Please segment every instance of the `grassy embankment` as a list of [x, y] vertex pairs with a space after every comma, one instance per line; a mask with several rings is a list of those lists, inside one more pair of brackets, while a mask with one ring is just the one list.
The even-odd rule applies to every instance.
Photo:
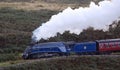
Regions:
[[120, 56], [114, 56], [116, 57], [112, 56], [81, 56], [79, 57], [74, 56], [70, 57], [65, 57], [53, 59], [33, 60], [35, 61], [31, 60], [29, 63], [29, 60], [24, 63], [21, 63], [24, 61], [12, 62], [7, 63], [5, 64], [4, 62], [4, 65], [8, 66], [6, 67], [2, 67], [6, 70], [120, 70], [120, 59], [119, 61], [120, 57]]

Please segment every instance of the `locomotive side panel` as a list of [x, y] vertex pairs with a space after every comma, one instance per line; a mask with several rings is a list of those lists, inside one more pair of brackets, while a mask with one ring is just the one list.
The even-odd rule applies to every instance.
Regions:
[[72, 50], [70, 51], [77, 53], [88, 53], [97, 52], [96, 48], [97, 50], [96, 46], [96, 42], [86, 42], [82, 43], [76, 43]]

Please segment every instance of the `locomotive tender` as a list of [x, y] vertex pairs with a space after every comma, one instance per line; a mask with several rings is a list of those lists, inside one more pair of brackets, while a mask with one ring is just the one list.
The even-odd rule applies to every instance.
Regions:
[[22, 57], [24, 58], [22, 59], [40, 58], [45, 57], [60, 56], [66, 55], [67, 56], [71, 54], [72, 53], [81, 55], [86, 54], [104, 54], [108, 53], [106, 54], [110, 53], [109, 54], [113, 52], [120, 52], [120, 39], [108, 39], [106, 40], [98, 40], [91, 42], [86, 42], [74, 43], [76, 42], [72, 43], [74, 42], [70, 43], [60, 42], [55, 42], [41, 43], [32, 45], [26, 48], [24, 52]]

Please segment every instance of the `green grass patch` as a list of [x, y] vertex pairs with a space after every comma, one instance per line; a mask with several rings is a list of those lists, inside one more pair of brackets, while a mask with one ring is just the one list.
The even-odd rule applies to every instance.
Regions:
[[20, 63], [23, 63], [27, 61], [23, 60], [16, 60], [14, 61], [10, 61], [2, 62], [0, 63], [0, 67], [3, 67], [12, 65]]
[[0, 54], [0, 62], [13, 61], [20, 60], [21, 58], [21, 54], [17, 53], [12, 53], [8, 54]]

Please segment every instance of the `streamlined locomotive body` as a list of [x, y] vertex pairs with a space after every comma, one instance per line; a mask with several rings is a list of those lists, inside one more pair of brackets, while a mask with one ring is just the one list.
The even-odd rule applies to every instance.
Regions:
[[66, 47], [63, 42], [49, 42], [47, 43], [42, 43], [36, 44], [32, 46], [30, 46], [27, 48], [26, 49], [24, 53], [23, 54], [23, 58], [25, 59], [30, 58], [34, 58], [47, 57], [59, 55], [63, 55], [67, 54], [68, 49], [67, 51]]

